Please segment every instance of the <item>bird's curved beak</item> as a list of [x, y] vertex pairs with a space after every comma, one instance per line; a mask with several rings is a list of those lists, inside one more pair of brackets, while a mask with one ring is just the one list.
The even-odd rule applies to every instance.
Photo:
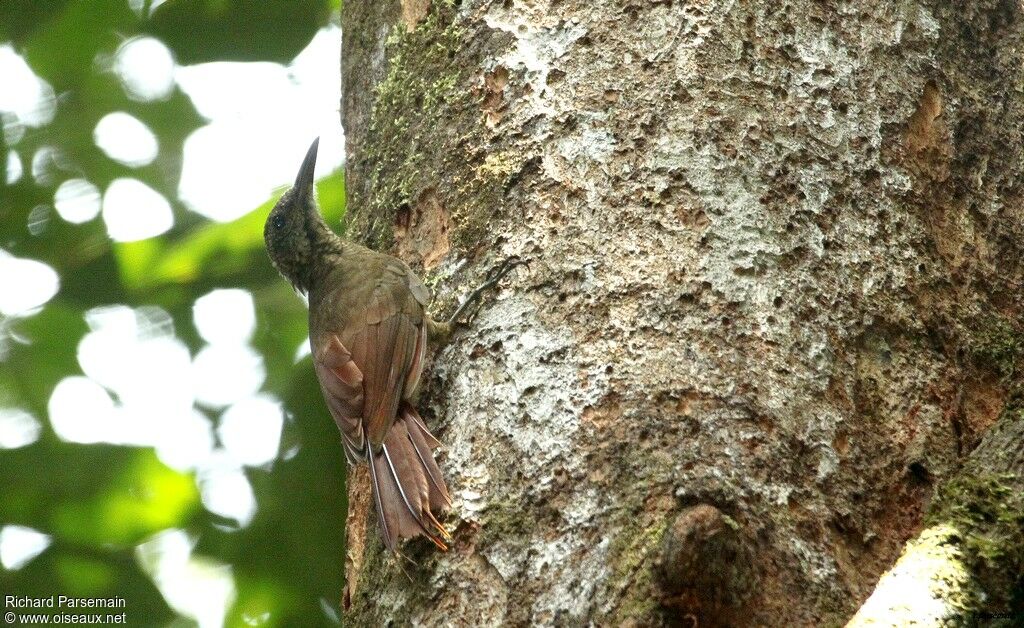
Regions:
[[316, 138], [312, 143], [301, 165], [295, 181], [295, 188], [303, 193], [308, 193], [312, 188], [314, 181], [314, 174], [317, 155], [319, 138]]

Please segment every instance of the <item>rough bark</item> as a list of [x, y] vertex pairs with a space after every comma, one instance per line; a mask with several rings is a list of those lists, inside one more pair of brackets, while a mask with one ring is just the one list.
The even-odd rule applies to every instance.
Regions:
[[[924, 2], [541, 0], [536, 2], [346, 1], [343, 8], [343, 118], [348, 140], [349, 234], [401, 256], [426, 274], [442, 312], [495, 261], [513, 253], [534, 259], [434, 361], [420, 408], [446, 446], [441, 464], [455, 495], [455, 547], [443, 555], [418, 542], [406, 547], [416, 566], [386, 557], [372, 525], [350, 529], [346, 624], [495, 625], [836, 625], [849, 619], [921, 524], [935, 487], [950, 478], [1005, 407], [1021, 350], [1024, 219], [1021, 194], [1024, 72], [1021, 9], [1018, 1]], [[350, 520], [366, 522], [365, 475], [350, 480]]]

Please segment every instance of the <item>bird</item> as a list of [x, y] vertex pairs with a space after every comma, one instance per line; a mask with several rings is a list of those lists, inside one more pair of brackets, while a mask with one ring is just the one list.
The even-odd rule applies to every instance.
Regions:
[[348, 465], [368, 463], [375, 510], [382, 539], [389, 552], [397, 553], [401, 540], [423, 536], [444, 551], [453, 538], [440, 520], [452, 507], [451, 497], [433, 452], [440, 446], [413, 405], [424, 368], [428, 342], [446, 343], [457, 327], [468, 324], [461, 318], [468, 308], [512, 269], [528, 261], [513, 256], [492, 270], [484, 283], [470, 293], [448, 321], [436, 321], [428, 314], [429, 290], [404, 261], [338, 236], [323, 220], [315, 195], [314, 174], [320, 138], [315, 139], [305, 155], [293, 186], [283, 194], [267, 217], [263, 238], [273, 267], [298, 291], [308, 297], [309, 339], [314, 369], [327, 407], [339, 429]]

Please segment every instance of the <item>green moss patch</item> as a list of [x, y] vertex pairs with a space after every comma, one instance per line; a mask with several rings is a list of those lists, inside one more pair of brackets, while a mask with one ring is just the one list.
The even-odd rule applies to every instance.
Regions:
[[1012, 378], [1018, 369], [1018, 364], [1024, 351], [1024, 336], [1007, 321], [1000, 319], [995, 319], [981, 326], [981, 330], [972, 340], [970, 344], [970, 352], [976, 363], [991, 368], [1004, 378]]
[[[1024, 499], [1014, 484], [1020, 480], [1011, 474], [988, 474], [975, 476], [961, 476], [940, 487], [927, 521], [928, 525], [946, 524], [955, 530], [964, 561], [976, 578], [978, 589], [966, 610], [981, 608], [1000, 610], [1009, 607], [1011, 592], [1022, 584], [1019, 575], [1024, 573]], [[1019, 581], [1012, 582], [1016, 573]]]

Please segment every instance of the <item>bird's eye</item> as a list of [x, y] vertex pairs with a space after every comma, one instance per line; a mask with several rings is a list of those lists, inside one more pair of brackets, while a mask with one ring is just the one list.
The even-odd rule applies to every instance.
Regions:
[[275, 229], [282, 229], [285, 225], [285, 217], [280, 214], [273, 216], [272, 223]]

